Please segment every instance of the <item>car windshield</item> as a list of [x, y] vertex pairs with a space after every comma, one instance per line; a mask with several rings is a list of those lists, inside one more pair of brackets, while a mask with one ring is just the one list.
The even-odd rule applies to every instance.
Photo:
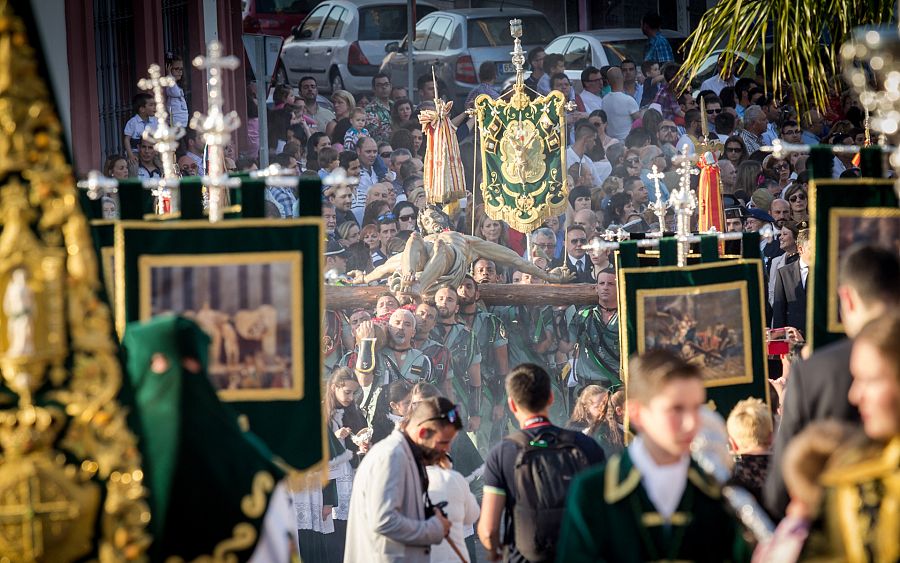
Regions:
[[[407, 33], [407, 6], [403, 5], [379, 6], [370, 6], [359, 10], [360, 19], [359, 26], [359, 40], [364, 41], [369, 40], [390, 41], [401, 40]], [[428, 9], [423, 11], [423, 7], [419, 7], [416, 14], [420, 17], [434, 10]]]
[[[603, 41], [603, 47], [607, 57], [609, 65], [617, 66], [626, 58], [635, 61], [638, 65], [643, 62], [644, 54], [646, 50], [647, 42], [646, 38], [617, 41]], [[671, 39], [670, 37], [669, 42], [677, 58], [677, 51], [684, 39]]]
[[281, 13], [292, 14], [308, 14], [316, 5], [318, 0], [256, 0], [256, 12], [259, 14]]
[[[510, 38], [509, 17], [498, 17], [494, 18], [474, 19], [468, 20], [468, 44], [469, 48], [482, 47], [501, 47], [510, 45]], [[546, 45], [555, 38], [555, 34], [545, 18], [538, 16], [526, 16], [521, 18], [523, 30], [523, 43]]]

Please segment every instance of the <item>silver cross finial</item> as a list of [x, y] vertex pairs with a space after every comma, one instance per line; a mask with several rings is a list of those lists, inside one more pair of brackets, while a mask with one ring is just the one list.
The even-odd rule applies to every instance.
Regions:
[[670, 206], [669, 202], [663, 199], [660, 185], [660, 181], [666, 176], [660, 172], [655, 164], [651, 166], [653, 171], [646, 176], [655, 183], [655, 201], [647, 205], [654, 213], [658, 220], [659, 227], [658, 236], [663, 238], [665, 230], [665, 217], [666, 211]]
[[[181, 126], [169, 124], [169, 117], [165, 102], [164, 88], [176, 85], [175, 79], [171, 76], [162, 76], [160, 66], [153, 63], [148, 69], [149, 78], [140, 79], [137, 86], [144, 90], [152, 91], [156, 106], [155, 115], [157, 122], [156, 127], [144, 129], [143, 139], [152, 142], [156, 151], [160, 155], [163, 171], [163, 179], [170, 182], [179, 179], [179, 174], [174, 153], [178, 147], [178, 141], [184, 136], [185, 132]], [[177, 186], [155, 191], [155, 198], [165, 198], [165, 201], [157, 201], [156, 207], [157, 213], [162, 214], [160, 210], [167, 209], [174, 211], [178, 210]]]
[[192, 60], [195, 68], [208, 70], [208, 111], [206, 115], [196, 112], [191, 120], [191, 127], [202, 134], [207, 146], [208, 156], [208, 176], [204, 183], [209, 189], [209, 218], [211, 222], [216, 222], [224, 218], [224, 210], [226, 195], [226, 175], [224, 150], [230, 139], [230, 134], [240, 126], [240, 119], [235, 111], [224, 114], [224, 104], [222, 86], [222, 70], [235, 70], [239, 65], [239, 60], [232, 55], [224, 56], [221, 42], [214, 40], [207, 45], [207, 56], [199, 55]]
[[77, 183], [77, 187], [86, 190], [88, 198], [92, 200], [97, 200], [105, 194], [116, 190], [118, 186], [118, 182], [114, 179], [103, 176], [98, 170], [91, 170], [88, 174], [86, 179]]

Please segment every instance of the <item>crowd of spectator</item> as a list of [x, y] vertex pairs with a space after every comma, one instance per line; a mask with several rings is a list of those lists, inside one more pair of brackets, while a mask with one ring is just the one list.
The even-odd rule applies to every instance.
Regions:
[[[457, 107], [452, 118], [466, 171], [468, 195], [445, 226], [512, 249], [540, 269], [568, 268], [575, 282], [594, 284], [599, 302], [586, 308], [528, 305], [484, 306], [478, 290], [483, 283], [542, 284], [534, 275], [483, 258], [458, 287], [442, 287], [434, 297], [407, 305], [385, 290], [372, 309], [328, 310], [324, 319], [323, 364], [335, 495], [325, 489], [313, 508], [335, 521], [330, 533], [313, 524], [301, 531], [301, 551], [329, 561], [342, 558], [349, 517], [348, 554], [374, 549], [406, 554], [409, 560], [428, 560], [427, 544], [438, 544], [447, 533], [470, 559], [475, 554], [474, 499], [482, 501], [478, 533], [490, 557], [524, 561], [515, 544], [513, 514], [516, 494], [509, 467], [517, 449], [502, 438], [519, 426], [537, 437], [545, 424], [593, 437], [585, 467], [626, 450], [625, 400], [637, 410], [640, 435], [629, 455], [642, 472], [670, 475], [662, 458], [687, 467], [686, 450], [673, 446], [661, 457], [655, 454], [676, 438], [647, 430], [662, 415], [654, 411], [655, 397], [685, 390], [693, 413], [704, 400], [697, 370], [672, 358], [650, 358], [631, 372], [658, 379], [637, 390], [623, 388], [615, 270], [608, 252], [584, 248], [610, 228], [643, 234], [661, 228], [648, 206], [677, 186], [682, 155], [693, 157], [705, 145], [718, 157], [727, 231], [758, 231], [770, 224], [777, 237], [762, 243], [768, 327], [783, 328], [792, 342], [802, 342], [806, 332], [806, 288], [813, 256], [809, 242], [808, 155], [798, 151], [782, 157], [763, 150], [777, 139], [796, 144], [862, 145], [866, 136], [860, 104], [849, 92], [836, 90], [828, 108], [798, 110], [790, 91], [781, 100], [773, 97], [761, 69], [720, 59], [715, 74], [698, 85], [687, 84], [654, 15], [644, 21], [649, 40], [644, 60], [624, 59], [611, 66], [584, 69], [576, 86], [566, 77], [563, 57], [534, 48], [528, 55], [527, 91], [533, 98], [557, 89], [576, 105], [566, 116], [567, 212], [547, 219], [530, 237], [484, 214], [475, 119]], [[267, 189], [267, 214], [272, 217], [294, 217], [304, 197], [321, 197], [327, 235], [325, 266], [328, 283], [345, 283], [348, 271], [370, 272], [404, 249], [427, 205], [422, 176], [426, 143], [417, 115], [434, 107], [435, 92], [447, 91], [429, 75], [419, 76], [413, 93], [379, 73], [372, 78], [371, 92], [336, 91], [324, 98], [312, 77], [274, 88], [271, 105], [251, 100], [268, 117], [268, 134], [261, 138], [251, 117], [251, 151], [239, 157], [228, 151], [226, 163], [231, 172], [258, 167], [258, 143], [267, 143], [272, 162], [298, 175], [325, 179], [338, 168], [357, 181], [324, 186], [319, 195], [283, 188]], [[775, 389], [790, 429], [779, 431], [767, 406], [755, 398], [740, 402], [727, 421], [737, 465], [734, 478], [779, 517], [798, 496], [770, 473], [772, 444], [776, 444], [776, 467], [790, 438], [815, 419], [789, 377], [789, 359]], [[844, 323], [851, 338], [876, 316], [897, 309], [897, 256], [863, 252], [852, 269], [891, 277], [894, 287], [871, 287], [850, 269], [842, 273], [842, 304], [849, 312]], [[590, 469], [576, 484], [584, 493], [567, 508], [561, 543], [566, 556], [615, 560], [617, 552], [584, 535], [600, 525], [583, 504], [602, 497], [603, 473]], [[109, 158], [103, 171], [113, 178], [160, 176], [160, 167], [152, 145], [140, 139], [140, 131], [153, 123], [153, 98], [137, 96], [134, 116], [125, 127], [126, 155]], [[836, 364], [838, 388], [825, 390], [846, 421], [859, 421], [855, 406], [866, 402], [862, 392], [848, 400], [851, 375], [848, 344]], [[202, 143], [190, 129], [179, 150], [178, 167], [183, 176], [203, 170]], [[503, 97], [510, 91], [497, 83], [495, 63], [486, 63], [465, 105], [470, 108], [476, 96]], [[523, 408], [529, 392], [508, 395], [519, 365], [548, 390]], [[421, 485], [436, 499], [449, 499], [453, 509], [428, 515], [407, 496]], [[647, 481], [650, 504], [671, 517], [676, 508], [659, 483]], [[834, 178], [860, 177], [851, 154], [834, 156]], [[717, 554], [732, 548], [732, 528], [718, 520]], [[183, 93], [171, 91], [168, 111], [174, 120], [184, 119]], [[429, 466], [428, 471], [391, 474], [368, 457], [406, 467]], [[396, 488], [406, 497], [386, 513], [378, 502]], [[429, 560], [456, 560], [445, 541]], [[860, 292], [878, 290], [878, 306]], [[181, 62], [173, 57], [168, 70], [175, 76]], [[662, 229], [674, 231], [671, 211]], [[448, 472], [451, 465], [468, 486]]]

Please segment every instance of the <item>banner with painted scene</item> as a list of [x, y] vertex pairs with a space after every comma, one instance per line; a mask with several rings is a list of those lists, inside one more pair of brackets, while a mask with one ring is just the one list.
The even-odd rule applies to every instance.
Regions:
[[[765, 333], [765, 311], [761, 261], [757, 259], [736, 259], [684, 266], [632, 267], [620, 268], [618, 272], [619, 305], [622, 347], [626, 358], [653, 349], [666, 349], [703, 368], [708, 399], [714, 403], [717, 411], [726, 416], [738, 401], [751, 396], [769, 402]], [[624, 382], [628, 384], [628, 361], [623, 366]]]
[[900, 254], [900, 210], [894, 182], [890, 180], [867, 178], [840, 180], [812, 180], [809, 185], [810, 238], [814, 253], [808, 292], [807, 317], [808, 334], [807, 339], [815, 349], [846, 337], [840, 318], [838, 291], [838, 275], [841, 260], [852, 247], [862, 244], [873, 244], [884, 247]]
[[115, 227], [115, 305], [117, 330], [123, 335], [126, 323], [169, 315], [185, 317], [196, 322], [209, 339], [206, 373], [220, 400], [226, 402], [249, 422], [249, 430], [260, 438], [290, 469], [305, 470], [326, 459], [321, 412], [320, 367], [320, 331], [323, 312], [322, 263], [324, 253], [321, 218], [225, 221], [213, 224], [203, 221], [120, 221]]

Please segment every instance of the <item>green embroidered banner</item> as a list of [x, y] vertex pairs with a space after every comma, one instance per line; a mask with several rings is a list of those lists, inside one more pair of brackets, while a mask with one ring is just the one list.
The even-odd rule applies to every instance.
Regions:
[[481, 133], [483, 178], [481, 186], [487, 215], [493, 219], [506, 221], [512, 228], [526, 233], [538, 228], [544, 220], [565, 211], [567, 200], [565, 100], [561, 92], [555, 91], [531, 101], [522, 93], [515, 93], [509, 102], [481, 95], [475, 99], [476, 116]]
[[889, 180], [863, 178], [842, 180], [812, 180], [809, 185], [810, 239], [815, 253], [807, 293], [807, 340], [814, 349], [842, 339], [845, 335], [840, 319], [839, 304], [837, 292], [840, 261], [848, 249], [858, 244], [872, 244], [883, 245], [896, 250], [900, 244], [900, 211], [893, 181]]
[[[220, 399], [246, 418], [250, 431], [261, 438], [274, 454], [295, 470], [306, 470], [327, 459], [321, 410], [320, 371], [321, 367], [322, 269], [324, 237], [322, 219], [309, 217], [298, 219], [272, 219], [222, 221], [211, 225], [206, 221], [122, 221], [115, 224], [115, 296], [116, 326], [121, 336], [126, 323], [164, 315], [180, 315], [195, 321], [210, 338], [207, 375]], [[302, 429], [304, 438], [298, 439], [296, 432], [286, 432], [285, 428]]]
[[738, 259], [678, 267], [674, 266], [622, 268], [618, 272], [618, 282], [624, 381], [628, 385], [628, 358], [651, 349], [666, 349], [703, 368], [708, 398], [713, 401], [718, 412], [726, 417], [737, 401], [753, 396], [769, 402], [764, 316], [765, 312], [761, 261], [757, 259]]

